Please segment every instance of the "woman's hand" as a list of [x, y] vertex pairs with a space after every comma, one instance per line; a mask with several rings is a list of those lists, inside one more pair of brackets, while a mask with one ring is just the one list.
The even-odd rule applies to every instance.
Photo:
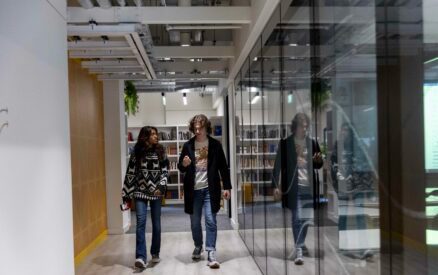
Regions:
[[155, 196], [161, 196], [162, 194], [160, 190], [156, 190], [154, 193]]

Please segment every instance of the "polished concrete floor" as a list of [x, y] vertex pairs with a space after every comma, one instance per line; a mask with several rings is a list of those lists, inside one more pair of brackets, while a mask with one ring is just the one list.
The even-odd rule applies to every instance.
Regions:
[[[162, 243], [160, 256], [163, 260], [154, 266], [149, 265], [148, 268], [140, 272], [134, 269], [135, 251], [135, 234], [115, 235], [111, 235], [88, 256], [81, 264], [76, 267], [76, 275], [120, 275], [137, 273], [144, 274], [195, 275], [213, 274], [242, 275], [246, 274], [257, 275], [262, 274], [253, 259], [250, 255], [238, 232], [233, 230], [218, 231], [217, 250], [217, 258], [221, 264], [221, 268], [217, 270], [210, 269], [207, 265], [205, 252], [201, 261], [195, 262], [191, 259], [191, 254], [193, 250], [193, 241], [190, 232], [170, 233], [162, 233]], [[151, 241], [151, 234], [147, 234], [147, 246], [149, 250]], [[150, 259], [149, 251], [148, 252], [148, 258]]]

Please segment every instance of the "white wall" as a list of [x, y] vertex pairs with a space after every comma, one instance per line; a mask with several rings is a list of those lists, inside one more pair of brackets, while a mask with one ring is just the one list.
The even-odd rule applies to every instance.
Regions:
[[0, 125], [7, 120], [10, 124], [0, 134], [0, 269], [0, 274], [16, 274], [74, 275], [72, 199], [70, 145], [68, 75], [65, 10], [67, 2], [39, 0], [29, 1], [1, 0], [0, 12], [0, 109], [8, 106], [9, 114], [0, 113]]
[[212, 106], [212, 99], [211, 95], [206, 95], [202, 97], [197, 93], [187, 93], [187, 98], [188, 104], [183, 106], [183, 97], [182, 93], [166, 93], [166, 106], [163, 106], [161, 93], [139, 93], [140, 105], [139, 112], [134, 116], [128, 116], [128, 124], [130, 127], [134, 126], [157, 125], [176, 125], [187, 124], [192, 117], [197, 114], [202, 113], [208, 116], [216, 116], [216, 111]]
[[104, 120], [105, 142], [105, 164], [107, 207], [107, 222], [109, 234], [122, 234], [129, 230], [130, 220], [130, 211], [121, 212], [119, 206], [121, 202], [121, 192], [126, 169], [127, 156], [126, 147], [126, 137], [124, 99], [124, 86], [123, 81], [113, 80], [115, 81], [104, 81], [103, 85], [104, 97]]

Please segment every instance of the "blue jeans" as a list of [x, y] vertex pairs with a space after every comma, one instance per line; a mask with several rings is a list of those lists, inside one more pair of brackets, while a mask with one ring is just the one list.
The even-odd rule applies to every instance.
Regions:
[[[147, 214], [147, 206], [148, 200], [137, 199], [135, 200], [136, 206], [136, 216], [137, 220], [136, 233], [136, 259], [142, 258], [146, 262], [147, 257], [146, 248], [146, 238], [145, 234]], [[150, 251], [151, 255], [159, 255], [160, 251], [161, 235], [161, 200], [160, 199], [156, 200], [149, 200], [151, 211], [152, 229], [152, 243]]]
[[307, 233], [308, 226], [312, 222], [313, 218], [313, 200], [310, 187], [298, 185], [298, 187], [294, 191], [296, 192], [295, 197], [292, 204], [292, 230], [296, 248], [302, 248], [304, 245]]
[[205, 214], [206, 240], [206, 251], [216, 251], [217, 227], [216, 214], [212, 212], [211, 208], [210, 199], [209, 188], [203, 188], [205, 189], [195, 190], [194, 193], [194, 198], [193, 213], [194, 214], [190, 215], [192, 236], [196, 247], [203, 247], [203, 240], [201, 220], [202, 214], [202, 208], [204, 208]]

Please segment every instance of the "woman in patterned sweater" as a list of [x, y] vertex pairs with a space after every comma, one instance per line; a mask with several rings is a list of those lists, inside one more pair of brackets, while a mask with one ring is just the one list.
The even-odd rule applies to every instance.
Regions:
[[162, 145], [158, 144], [158, 133], [155, 127], [146, 126], [141, 129], [133, 152], [130, 158], [123, 186], [122, 195], [124, 201], [130, 203], [131, 199], [135, 199], [137, 224], [136, 231], [136, 257], [135, 266], [142, 269], [146, 267], [146, 259], [147, 259], [145, 234], [147, 207], [148, 201], [150, 204], [152, 225], [153, 229], [152, 236], [152, 243], [150, 252], [152, 256], [152, 262], [156, 263], [160, 261], [159, 257], [161, 237], [161, 226], [160, 222], [162, 198], [166, 191], [168, 176], [168, 170], [169, 162], [166, 155], [165, 150]]

